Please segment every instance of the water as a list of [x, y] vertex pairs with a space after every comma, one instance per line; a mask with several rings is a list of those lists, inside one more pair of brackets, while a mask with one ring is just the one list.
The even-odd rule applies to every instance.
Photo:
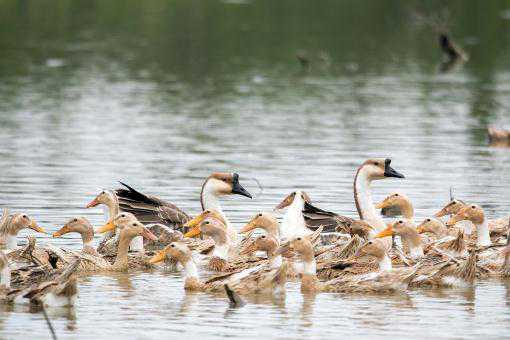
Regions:
[[[392, 157], [394, 168], [406, 175], [406, 179], [377, 182], [373, 190], [376, 201], [394, 190], [406, 193], [415, 205], [417, 221], [429, 216], [447, 201], [450, 186], [458, 197], [484, 206], [490, 218], [509, 214], [510, 153], [508, 149], [488, 147], [485, 135], [487, 125], [508, 126], [510, 64], [508, 2], [483, 2], [483, 11], [477, 1], [450, 2], [450, 28], [455, 39], [471, 54], [469, 63], [448, 74], [437, 73], [441, 58], [433, 31], [417, 22], [415, 12], [439, 13], [443, 2], [432, 2], [425, 9], [416, 1], [369, 2], [303, 1], [199, 1], [153, 2], [121, 1], [1, 1], [0, 12], [0, 205], [29, 214], [52, 233], [73, 216], [87, 216], [95, 226], [103, 222], [102, 210], [83, 208], [102, 188], [115, 188], [119, 179], [143, 191], [169, 199], [189, 213], [199, 212], [199, 192], [203, 179], [213, 171], [235, 171], [241, 174], [241, 183], [257, 196], [252, 201], [240, 196], [223, 201], [226, 214], [239, 227], [258, 211], [272, 209], [286, 194], [297, 188], [305, 189], [319, 206], [355, 217], [352, 183], [356, 167], [369, 156]], [[329, 338], [333, 337], [396, 338], [412, 335], [418, 338], [496, 338], [509, 331], [509, 282], [483, 281], [470, 290], [416, 290], [397, 296], [324, 294], [313, 297], [301, 295], [297, 283], [288, 283], [286, 300], [247, 296], [248, 305], [240, 309], [230, 309], [224, 296], [183, 293], [181, 274], [156, 271], [80, 278], [78, 304], [72, 309], [48, 310], [60, 338], [149, 338], [174, 336], [250, 338]], [[0, 310], [1, 338], [46, 338], [49, 334], [41, 314], [19, 306]], [[81, 242], [75, 234], [54, 241], [38, 234], [38, 242], [51, 242], [59, 246], [78, 248]], [[311, 60], [310, 71], [302, 70], [294, 55], [303, 50]], [[259, 192], [254, 177], [263, 184]]]

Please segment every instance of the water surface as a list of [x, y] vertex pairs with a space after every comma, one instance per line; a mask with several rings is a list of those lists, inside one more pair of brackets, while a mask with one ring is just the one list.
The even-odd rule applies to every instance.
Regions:
[[[406, 175], [406, 180], [388, 180], [374, 184], [374, 199], [381, 199], [392, 191], [404, 192], [413, 200], [418, 221], [430, 215], [447, 201], [450, 186], [459, 198], [482, 205], [490, 218], [509, 215], [510, 154], [508, 149], [488, 147], [485, 134], [486, 126], [508, 124], [510, 82], [508, 2], [449, 1], [449, 30], [470, 55], [469, 63], [445, 75], [438, 72], [441, 57], [433, 30], [419, 23], [416, 12], [431, 15], [441, 12], [442, 2], [432, 2], [424, 9], [415, 1], [300, 1], [109, 1], [0, 1], [0, 206], [30, 214], [52, 232], [73, 216], [87, 216], [95, 226], [104, 222], [101, 209], [83, 209], [102, 188], [113, 189], [120, 179], [143, 191], [171, 200], [190, 214], [199, 211], [199, 192], [203, 179], [214, 171], [236, 171], [256, 199], [237, 197], [224, 200], [225, 211], [237, 227], [258, 211], [270, 209], [295, 188], [305, 189], [320, 207], [356, 217], [351, 184], [358, 165], [369, 157], [392, 157], [394, 167]], [[80, 298], [74, 309], [48, 310], [60, 338], [149, 338], [187, 335], [215, 338], [330, 338], [334, 337], [387, 338], [495, 338], [509, 332], [509, 283], [496, 281], [478, 282], [473, 290], [418, 290], [397, 296], [324, 294], [303, 297], [296, 283], [288, 283], [286, 300], [248, 296], [249, 304], [242, 309], [230, 309], [225, 297], [183, 293], [181, 274], [156, 271], [81, 278], [79, 285]], [[6, 338], [47, 338], [48, 331], [41, 314], [19, 306], [0, 311], [0, 335]], [[54, 240], [38, 234], [38, 240], [72, 248], [81, 246], [76, 234]], [[302, 69], [294, 55], [304, 52], [310, 60], [310, 69]], [[261, 193], [253, 177], [264, 186]]]

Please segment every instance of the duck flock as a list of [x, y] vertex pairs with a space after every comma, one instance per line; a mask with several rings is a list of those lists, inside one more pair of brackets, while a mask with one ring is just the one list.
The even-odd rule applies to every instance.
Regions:
[[[405, 177], [391, 166], [391, 159], [368, 159], [360, 165], [354, 176], [354, 198], [359, 220], [314, 207], [307, 192], [297, 190], [288, 195], [271, 211], [256, 212], [238, 232], [229, 221], [220, 204], [220, 197], [227, 195], [238, 195], [251, 198], [250, 194], [241, 184], [237, 173], [212, 173], [203, 184], [200, 197], [202, 212], [193, 217], [172, 204], [157, 197], [144, 194], [123, 183], [122, 189], [101, 191], [85, 208], [93, 208], [104, 204], [108, 209], [108, 217], [104, 225], [95, 230], [85, 217], [73, 217], [52, 235], [56, 238], [69, 233], [79, 233], [84, 244], [80, 251], [57, 247], [51, 244], [38, 244], [33, 236], [22, 248], [17, 246], [17, 235], [20, 230], [28, 228], [40, 233], [46, 233], [32, 218], [22, 213], [11, 214], [5, 208], [0, 223], [0, 244], [4, 250], [0, 254], [0, 297], [4, 303], [27, 303], [42, 306], [71, 306], [77, 299], [77, 277], [100, 272], [139, 270], [173, 270], [182, 272], [185, 291], [225, 292], [234, 304], [245, 294], [284, 294], [287, 281], [299, 281], [303, 292], [329, 292], [388, 293], [404, 291], [416, 287], [472, 287], [477, 278], [510, 276], [510, 247], [507, 243], [509, 227], [508, 217], [488, 221], [482, 207], [476, 204], [453, 199], [435, 214], [420, 221], [415, 221], [413, 205], [404, 193], [391, 193], [382, 202], [374, 203], [371, 196], [371, 181]], [[95, 233], [105, 234], [98, 246], [93, 245]], [[286, 210], [280, 224], [275, 214]], [[384, 221], [382, 216], [395, 217], [389, 224]]]

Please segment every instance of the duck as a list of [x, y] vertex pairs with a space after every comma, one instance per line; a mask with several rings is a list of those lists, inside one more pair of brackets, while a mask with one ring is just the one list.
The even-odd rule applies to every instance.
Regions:
[[[216, 292], [223, 291], [225, 283], [233, 290], [241, 294], [246, 293], [273, 291], [275, 286], [281, 286], [286, 279], [286, 265], [284, 261], [277, 269], [270, 266], [257, 266], [249, 268], [239, 272], [231, 273], [220, 276], [216, 276], [211, 279], [204, 282], [200, 280], [197, 267], [194, 261], [191, 250], [183, 242], [173, 242], [152, 258], [149, 261], [153, 264], [161, 261], [168, 256], [179, 262], [184, 267], [184, 290], [189, 291]], [[277, 263], [276, 259], [273, 264]]]
[[46, 234], [45, 229], [39, 226], [32, 218], [25, 214], [21, 213], [17, 213], [10, 215], [8, 209], [4, 209], [2, 217], [0, 221], [0, 248], [7, 250], [12, 250], [17, 248], [17, 236], [20, 231], [24, 229], [29, 229], [33, 230], [37, 232]]
[[322, 227], [324, 233], [335, 232], [337, 228], [346, 227], [352, 220], [348, 217], [342, 216], [332, 212], [324, 210], [312, 205], [310, 196], [305, 191], [297, 190], [286, 196], [273, 210], [279, 211], [289, 207], [282, 221], [283, 237], [289, 239], [297, 235], [295, 233], [307, 234]]
[[[119, 206], [121, 210], [133, 213], [143, 224], [154, 223], [160, 223], [178, 229], [182, 229], [182, 226], [190, 219], [188, 215], [171, 203], [162, 200], [154, 196], [148, 196], [122, 183], [128, 189], [119, 189], [115, 191], [119, 201]], [[215, 172], [206, 178], [202, 186], [200, 197], [202, 211], [208, 209], [216, 210], [225, 219], [227, 228], [234, 238], [236, 234], [235, 230], [226, 217], [220, 204], [219, 197], [227, 195], [237, 195], [244, 196], [251, 199], [251, 194], [239, 183], [239, 174], [235, 173], [229, 173]]]
[[[109, 233], [113, 232], [114, 237], [104, 240], [100, 244], [98, 248], [98, 252], [104, 255], [115, 255], [117, 244], [119, 240], [120, 226], [125, 225], [131, 222], [139, 222], [135, 215], [131, 213], [122, 211], [117, 214], [113, 219], [109, 219], [107, 223], [99, 228], [98, 227], [97, 233]], [[142, 236], [137, 236], [130, 242], [129, 249], [131, 251], [142, 253], [144, 252], [144, 242]]]
[[423, 222], [418, 225], [417, 232], [421, 235], [426, 233], [434, 235], [435, 240], [429, 239], [429, 245], [439, 248], [447, 252], [450, 256], [457, 257], [462, 257], [467, 255], [467, 246], [464, 237], [464, 231], [461, 229], [449, 228], [439, 219], [431, 217], [423, 220]]
[[410, 221], [414, 223], [414, 209], [412, 204], [409, 198], [405, 195], [401, 193], [396, 192], [389, 195], [382, 201], [376, 204], [376, 209], [381, 209], [381, 215], [391, 217], [396, 216], [401, 216]]
[[[383, 270], [359, 275], [349, 275], [341, 276], [331, 280], [325, 281], [319, 281], [317, 274], [317, 266], [312, 245], [310, 241], [303, 237], [298, 237], [290, 242], [290, 249], [298, 254], [302, 260], [304, 269], [301, 278], [301, 289], [302, 293], [334, 292], [364, 293], [371, 292], [393, 292], [405, 290], [415, 274], [416, 268], [406, 268], [396, 269], [385, 266]], [[367, 255], [372, 255], [375, 249], [384, 251], [384, 245], [378, 242], [370, 241], [366, 244], [358, 251]]]
[[15, 289], [11, 288], [11, 270], [7, 256], [2, 252], [0, 252], [0, 301], [6, 303], [12, 303], [21, 304], [28, 303], [34, 305], [49, 307], [55, 307], [74, 306], [77, 296], [77, 282], [75, 272], [80, 262], [80, 259], [76, 259], [71, 263], [55, 278], [42, 281], [38, 280], [37, 282], [31, 281], [25, 282], [25, 286]]
[[52, 238], [58, 238], [66, 234], [71, 233], [77, 233], [81, 235], [83, 245], [81, 252], [94, 256], [101, 256], [97, 251], [93, 245], [94, 235], [94, 229], [88, 220], [84, 217], [75, 217], [72, 218], [58, 230], [52, 234]]
[[251, 218], [249, 222], [240, 229], [240, 233], [247, 233], [258, 228], [262, 229], [269, 235], [274, 238], [278, 240], [280, 239], [280, 225], [278, 221], [274, 215], [269, 212], [260, 212]]
[[[157, 237], [148, 230], [144, 225], [137, 221], [131, 221], [117, 225], [120, 230], [119, 236], [118, 247], [113, 265], [104, 257], [91, 256], [91, 255], [78, 252], [70, 253], [74, 257], [79, 257], [82, 261], [77, 271], [85, 271], [89, 272], [100, 271], [112, 271], [116, 272], [121, 271], [126, 271], [131, 268], [146, 268], [148, 264], [144, 259], [144, 254], [137, 253], [132, 256], [128, 256], [129, 244], [134, 237], [140, 236], [156, 242]], [[65, 262], [69, 262], [66, 258], [66, 253], [61, 254], [61, 256]], [[114, 227], [110, 226], [112, 229], [104, 228], [101, 231], [105, 232], [113, 230]]]
[[391, 159], [368, 159], [357, 170], [354, 181], [354, 198], [359, 217], [360, 219], [365, 221], [371, 225], [377, 233], [388, 227], [382, 218], [377, 212], [371, 196], [371, 183], [375, 180], [380, 180], [390, 178], [398, 178], [402, 179], [406, 177], [391, 167]]
[[409, 255], [412, 260], [418, 260], [424, 256], [424, 252], [422, 242], [417, 230], [416, 229], [413, 222], [406, 219], [399, 219], [394, 222], [389, 224], [387, 228], [379, 232], [375, 237], [376, 239], [395, 235], [400, 237], [402, 241], [404, 246], [408, 251]]
[[494, 127], [488, 127], [487, 130], [490, 146], [495, 146], [506, 147], [510, 146], [510, 131], [507, 130]]
[[467, 61], [468, 57], [466, 53], [457, 45], [455, 44], [446, 32], [441, 32], [439, 35], [439, 45], [443, 52], [448, 58], [447, 62], [453, 62], [458, 60]]
[[467, 220], [473, 223], [475, 227], [476, 231], [476, 245], [479, 247], [487, 247], [492, 245], [490, 237], [489, 229], [487, 221], [483, 208], [477, 205], [473, 204], [471, 205], [466, 205], [459, 210], [447, 221], [446, 226], [450, 227], [454, 225], [458, 222]]
[[[363, 220], [353, 220], [347, 228], [346, 230], [351, 237], [358, 236], [364, 240], [367, 241], [365, 240], [373, 239], [376, 234], [375, 229], [374, 227], [373, 227], [367, 222]], [[342, 231], [339, 229], [337, 229], [337, 231]]]

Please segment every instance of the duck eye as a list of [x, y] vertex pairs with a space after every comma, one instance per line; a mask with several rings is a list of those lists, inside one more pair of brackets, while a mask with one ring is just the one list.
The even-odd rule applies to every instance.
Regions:
[[429, 218], [427, 218], [426, 221], [429, 222], [432, 220]]
[[475, 209], [477, 207], [473, 205], [473, 206], [470, 207], [473, 209]]
[[259, 212], [258, 217], [262, 217], [262, 213], [260, 213]]
[[169, 245], [173, 248], [175, 248], [175, 245], [173, 244]]
[[261, 238], [265, 239], [267, 237], [264, 235], [262, 235]]
[[76, 217], [75, 219], [74, 217], [73, 222], [77, 222], [78, 221]]
[[206, 221], [205, 224], [207, 224], [207, 225], [211, 223], [208, 221]]
[[368, 244], [371, 245], [372, 243], [372, 241], [369, 241]]
[[101, 194], [105, 194], [107, 192], [103, 191], [102, 190]]
[[402, 224], [404, 222], [401, 220], [397, 222], [400, 224]]
[[21, 216], [26, 219], [29, 217], [26, 215]]
[[397, 192], [394, 196], [398, 197], [399, 195]]
[[375, 167], [376, 166], [379, 166], [379, 162], [374, 162]]
[[300, 237], [298, 237], [297, 240], [300, 241], [303, 239]]
[[119, 216], [124, 218], [125, 216], [126, 215], [122, 214]]

